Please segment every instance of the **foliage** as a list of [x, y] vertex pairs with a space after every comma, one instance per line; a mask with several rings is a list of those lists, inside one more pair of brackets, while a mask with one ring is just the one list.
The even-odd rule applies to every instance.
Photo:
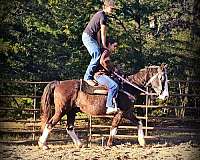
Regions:
[[[85, 0], [77, 1], [59, 0], [35, 0], [29, 1], [25, 0], [21, 1], [15, 0], [13, 1], [10, 0], [6, 1], [1, 1], [1, 36], [0, 40], [1, 44], [1, 79], [41, 81], [70, 79], [82, 77], [89, 62], [90, 58], [81, 40], [81, 36], [85, 26], [92, 14], [101, 8], [100, 1], [94, 0], [87, 1]], [[118, 0], [117, 3], [118, 8], [112, 16], [109, 31], [110, 36], [114, 37], [119, 40], [120, 47], [118, 53], [114, 56], [115, 63], [119, 64], [124, 72], [129, 72], [149, 64], [158, 64], [163, 62], [169, 64], [171, 78], [185, 78], [185, 75], [196, 78], [198, 71], [194, 68], [198, 67], [199, 55], [198, 57], [199, 46], [198, 42], [199, 38], [198, 22], [193, 21], [198, 14], [199, 4], [196, 0], [192, 1], [185, 1], [165, 0], [159, 1], [155, 0], [131, 1]], [[158, 27], [153, 30], [149, 26], [149, 17], [154, 15], [157, 19]]]

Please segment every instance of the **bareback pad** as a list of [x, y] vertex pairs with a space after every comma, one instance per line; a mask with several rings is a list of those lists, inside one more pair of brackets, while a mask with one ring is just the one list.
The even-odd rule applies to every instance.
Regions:
[[81, 81], [80, 86], [80, 91], [90, 94], [94, 95], [92, 94], [98, 95], [96, 94], [102, 95], [106, 95], [108, 94], [108, 90], [106, 86], [101, 85], [95, 86], [91, 86], [86, 82], [82, 79], [80, 79], [80, 83]]

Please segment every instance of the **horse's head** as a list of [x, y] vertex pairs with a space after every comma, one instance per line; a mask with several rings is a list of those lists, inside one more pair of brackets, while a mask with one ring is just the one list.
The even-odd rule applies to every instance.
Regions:
[[145, 85], [146, 87], [150, 85], [151, 87], [156, 93], [158, 97], [158, 98], [163, 100], [168, 97], [169, 97], [168, 89], [168, 85], [167, 70], [167, 65], [163, 65], [163, 64], [160, 66], [150, 66], [146, 68], [147, 70], [147, 75], [148, 75], [146, 79], [146, 83]]
[[[129, 85], [123, 85], [123, 89], [124, 89], [129, 93], [133, 94], [136, 92], [132, 90], [134, 88], [141, 92], [147, 92], [143, 89], [150, 86], [156, 93], [158, 97], [158, 98], [163, 100], [169, 96], [168, 89], [167, 69], [167, 66], [162, 64], [161, 66], [150, 66], [140, 70], [137, 72], [126, 77], [126, 80], [123, 80]], [[138, 93], [137, 91], [136, 95]], [[121, 79], [123, 79], [122, 77]], [[130, 87], [131, 86], [133, 87]]]

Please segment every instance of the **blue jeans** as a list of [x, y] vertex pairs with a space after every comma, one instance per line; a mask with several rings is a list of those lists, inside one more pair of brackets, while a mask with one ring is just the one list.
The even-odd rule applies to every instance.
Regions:
[[100, 75], [96, 77], [95, 78], [95, 79], [99, 84], [104, 85], [108, 88], [108, 94], [107, 98], [106, 107], [112, 107], [114, 108], [113, 102], [113, 98], [116, 98], [118, 93], [119, 87], [117, 83], [112, 79], [108, 76], [106, 75]]
[[89, 65], [88, 66], [86, 72], [84, 76], [84, 80], [93, 80], [94, 72], [99, 63], [101, 55], [100, 48], [97, 41], [90, 36], [86, 33], [83, 32], [82, 37], [83, 44], [84, 44], [92, 58]]

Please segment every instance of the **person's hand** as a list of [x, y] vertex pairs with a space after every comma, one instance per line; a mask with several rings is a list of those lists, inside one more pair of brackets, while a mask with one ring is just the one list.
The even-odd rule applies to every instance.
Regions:
[[110, 51], [108, 47], [104, 46], [103, 47], [102, 46], [103, 50], [107, 50]]

